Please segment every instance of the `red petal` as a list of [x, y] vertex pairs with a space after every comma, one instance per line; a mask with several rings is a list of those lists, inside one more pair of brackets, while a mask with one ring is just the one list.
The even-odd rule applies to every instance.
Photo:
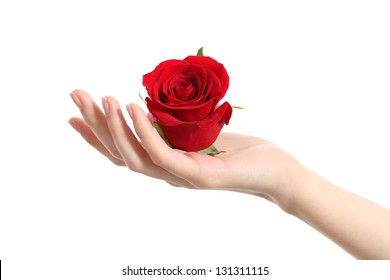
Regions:
[[[162, 123], [158, 123], [164, 132], [165, 136], [174, 147], [187, 151], [199, 151], [207, 148], [215, 142], [224, 124], [228, 124], [232, 113], [232, 108], [228, 103], [224, 103], [211, 115], [205, 120], [198, 122], [182, 122], [182, 124], [166, 126]], [[157, 120], [159, 119], [155, 116]]]
[[221, 92], [224, 96], [229, 86], [229, 77], [224, 65], [218, 62], [214, 59], [210, 57], [206, 56], [188, 56], [188, 57], [183, 60], [186, 61], [190, 63], [198, 64], [203, 66], [207, 69], [213, 71], [220, 81], [221, 83]]

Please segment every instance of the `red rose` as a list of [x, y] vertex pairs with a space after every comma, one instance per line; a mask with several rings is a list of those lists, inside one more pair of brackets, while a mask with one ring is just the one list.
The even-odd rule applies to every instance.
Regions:
[[176, 148], [188, 151], [199, 151], [207, 148], [212, 145], [218, 136], [224, 124], [228, 124], [232, 113], [232, 107], [226, 102], [219, 106], [220, 100], [224, 97], [229, 85], [229, 77], [223, 65], [212, 58], [207, 56], [189, 56], [182, 60], [168, 60], [161, 63], [151, 72], [143, 76], [143, 83], [149, 95], [146, 99], [147, 106], [149, 110], [162, 130], [166, 139]]

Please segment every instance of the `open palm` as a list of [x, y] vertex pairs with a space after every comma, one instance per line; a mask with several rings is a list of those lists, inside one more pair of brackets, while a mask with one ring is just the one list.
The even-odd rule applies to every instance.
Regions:
[[78, 90], [73, 92], [71, 96], [81, 111], [83, 118], [71, 118], [69, 122], [83, 137], [86, 141], [114, 163], [118, 165], [126, 166], [133, 171], [166, 181], [170, 184], [189, 188], [220, 189], [231, 190], [260, 195], [269, 199], [287, 182], [294, 179], [291, 174], [296, 174], [294, 167], [300, 168], [299, 163], [287, 153], [268, 141], [256, 137], [230, 133], [221, 133], [215, 144], [219, 150], [226, 151], [216, 156], [184, 151], [169, 148], [158, 134], [141, 108], [134, 104], [127, 106], [128, 111], [133, 121], [135, 133], [127, 124], [117, 101], [112, 97], [103, 98], [104, 114], [86, 92]]

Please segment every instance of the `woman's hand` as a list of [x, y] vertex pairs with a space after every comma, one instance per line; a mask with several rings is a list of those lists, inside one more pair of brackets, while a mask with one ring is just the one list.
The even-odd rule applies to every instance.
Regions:
[[188, 188], [219, 189], [235, 191], [258, 195], [274, 202], [287, 212], [295, 216], [321, 232], [357, 258], [368, 259], [390, 259], [390, 211], [372, 202], [339, 188], [302, 166], [290, 155], [268, 141], [255, 137], [222, 132], [216, 142], [216, 147], [227, 152], [214, 156], [206, 155], [194, 152], [186, 152], [168, 147], [156, 131], [142, 109], [133, 104], [126, 107], [132, 120], [137, 137], [127, 124], [117, 101], [112, 97], [103, 98], [104, 114], [85, 91], [77, 90], [70, 95], [81, 110], [83, 118], [72, 118], [68, 121], [84, 138], [89, 143], [115, 164], [125, 166], [134, 171], [163, 180], [175, 186], [183, 186]]
[[133, 123], [136, 136], [127, 124], [121, 110], [120, 105], [113, 97], [106, 97], [102, 99], [104, 114], [87, 93], [81, 90], [76, 90], [70, 94], [75, 103], [80, 109], [83, 118], [71, 118], [69, 122], [82, 136], [93, 147], [117, 165], [127, 166], [130, 170], [163, 180], [174, 186], [180, 186], [191, 188], [231, 190], [258, 195], [273, 201], [283, 207], [287, 206], [290, 190], [298, 179], [303, 170], [302, 166], [290, 155], [268, 141], [255, 137], [229, 133], [221, 133], [215, 144], [219, 150], [227, 151], [216, 156], [211, 156], [193, 152], [186, 152], [168, 147], [156, 131], [148, 118], [140, 107], [134, 104], [128, 105], [127, 109]]

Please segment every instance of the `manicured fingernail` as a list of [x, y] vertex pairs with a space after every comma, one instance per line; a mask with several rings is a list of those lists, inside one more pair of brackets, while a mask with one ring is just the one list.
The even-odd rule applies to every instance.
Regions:
[[76, 92], [72, 92], [70, 95], [73, 101], [78, 108], [81, 109], [81, 104], [80, 100], [76, 94], [74, 93]]
[[109, 104], [107, 100], [107, 97], [103, 97], [102, 100], [102, 102], [103, 108], [107, 116], [109, 114], [110, 108]]
[[129, 114], [131, 118], [132, 119], [133, 119], [134, 113], [133, 114], [133, 110], [131, 106], [132, 105], [127, 105], [126, 107]]

